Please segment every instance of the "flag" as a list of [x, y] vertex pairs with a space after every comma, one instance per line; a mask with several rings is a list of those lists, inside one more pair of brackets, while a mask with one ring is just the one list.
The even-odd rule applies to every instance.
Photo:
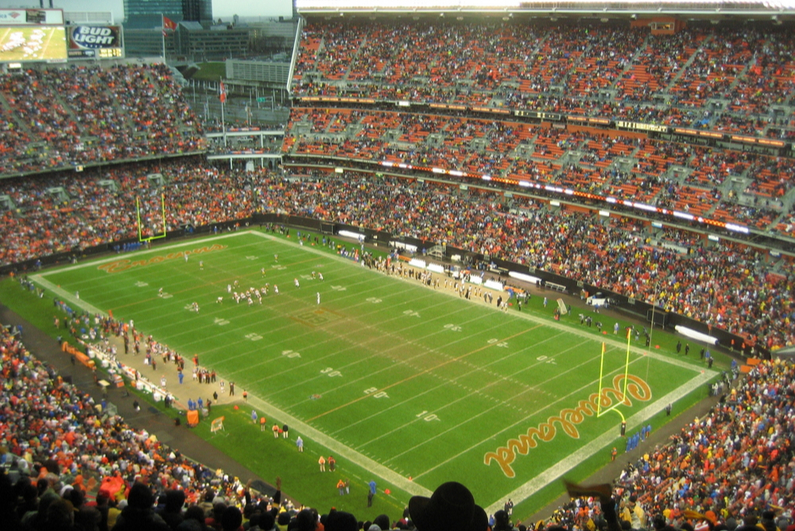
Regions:
[[219, 87], [219, 99], [223, 104], [226, 100], [226, 90], [223, 81], [221, 81]]
[[165, 29], [172, 30], [176, 30], [177, 26], [177, 23], [167, 17], [163, 16], [162, 17], [163, 27], [164, 31]]

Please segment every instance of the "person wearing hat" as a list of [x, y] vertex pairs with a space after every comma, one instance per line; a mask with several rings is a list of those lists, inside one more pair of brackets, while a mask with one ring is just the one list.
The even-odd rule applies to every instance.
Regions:
[[237, 507], [232, 505], [225, 508], [221, 517], [221, 529], [224, 531], [242, 531], [243, 516], [241, 512]]
[[154, 498], [148, 486], [136, 481], [131, 488], [127, 500], [127, 506], [123, 508], [121, 513], [116, 520], [113, 531], [136, 531], [140, 530], [153, 531], [170, 531], [171, 529], [161, 517], [154, 512]]
[[434, 492], [430, 498], [419, 496], [412, 497], [409, 502], [409, 514], [418, 531], [486, 531], [488, 524], [488, 519], [486, 513], [480, 506], [476, 505], [473, 496], [467, 487], [457, 482], [448, 482], [439, 486]]
[[168, 489], [163, 496], [164, 502], [162, 506], [156, 509], [156, 513], [168, 524], [171, 529], [175, 529], [184, 519], [182, 509], [186, 499], [184, 490]]
[[324, 527], [325, 531], [358, 531], [359, 527], [356, 518], [353, 514], [341, 511], [333, 510], [328, 515]]
[[637, 503], [637, 496], [631, 495], [624, 505], [623, 503], [621, 518], [621, 519], [630, 523], [632, 529], [640, 529], [645, 528], [646, 517], [645, 512], [641, 506]]
[[380, 530], [385, 531], [391, 529], [390, 518], [386, 514], [382, 514], [378, 516], [373, 520], [373, 525], [378, 526]]
[[498, 510], [494, 515], [494, 524], [492, 527], [492, 531], [512, 531], [513, 527], [510, 521], [510, 518], [506, 510]]
[[288, 531], [314, 531], [317, 529], [319, 520], [317, 512], [312, 509], [301, 509], [295, 517], [291, 519], [287, 527]]

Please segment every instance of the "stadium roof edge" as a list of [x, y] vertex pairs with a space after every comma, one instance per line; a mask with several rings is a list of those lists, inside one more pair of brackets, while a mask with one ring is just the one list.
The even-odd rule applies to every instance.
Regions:
[[387, 15], [391, 14], [420, 15], [461, 15], [466, 14], [475, 15], [490, 14], [503, 16], [508, 15], [541, 15], [552, 16], [564, 14], [603, 14], [620, 15], [628, 17], [634, 15], [650, 15], [687, 16], [691, 15], [714, 16], [759, 16], [772, 17], [777, 15], [795, 17], [795, 9], [779, 10], [715, 10], [693, 9], [669, 9], [665, 8], [651, 9], [638, 8], [630, 10], [606, 9], [567, 8], [557, 9], [546, 9], [500, 10], [478, 9], [445, 10], [441, 9], [407, 10], [395, 8], [391, 9], [310, 9], [298, 11], [303, 15], [335, 15], [342, 16], [346, 14], [357, 15]]
[[631, 2], [602, 2], [595, 0], [588, 2], [561, 1], [553, 2], [525, 2], [501, 5], [495, 2], [488, 6], [466, 5], [462, 2], [458, 5], [428, 2], [428, 5], [397, 5], [393, 3], [378, 5], [378, 1], [369, 0], [366, 5], [356, 0], [334, 3], [309, 0], [297, 1], [297, 9], [300, 14], [313, 15], [388, 15], [392, 14], [423, 15], [462, 15], [467, 14], [520, 15], [603, 14], [623, 16], [642, 15], [664, 15], [677, 16], [688, 15], [711, 16], [763, 16], [767, 17], [782, 16], [795, 16], [795, 0], [786, 0], [778, 2], [758, 0], [730, 2], [718, 1], [685, 2], [680, 0], [656, 2], [645, 1]]

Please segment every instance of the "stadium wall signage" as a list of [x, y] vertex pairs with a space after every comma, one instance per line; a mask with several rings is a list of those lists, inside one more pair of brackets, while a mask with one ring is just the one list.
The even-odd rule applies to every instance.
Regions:
[[120, 45], [119, 34], [119, 28], [116, 26], [75, 26], [70, 29], [70, 33], [71, 41], [76, 45], [82, 48], [94, 49], [118, 47]]
[[624, 375], [616, 375], [613, 380], [613, 387], [603, 388], [601, 394], [593, 392], [587, 400], [581, 400], [575, 408], [562, 409], [558, 416], [552, 416], [538, 426], [529, 428], [526, 433], [519, 435], [518, 439], [509, 439], [505, 445], [494, 452], [489, 452], [484, 455], [484, 464], [489, 465], [495, 461], [506, 477], [512, 478], [516, 475], [511, 465], [515, 461], [517, 454], [526, 455], [541, 442], [551, 442], [557, 435], [558, 425], [564, 433], [574, 439], [579, 439], [579, 433], [576, 426], [584, 421], [586, 417], [596, 416], [598, 405], [602, 411], [616, 405], [632, 406], [631, 398], [644, 402], [651, 400], [652, 393], [649, 385], [640, 377], [633, 375], [627, 375], [627, 393], [626, 397], [621, 391]]
[[116, 273], [128, 270], [136, 267], [140, 267], [162, 262], [168, 260], [172, 260], [190, 255], [199, 254], [221, 250], [226, 248], [226, 245], [214, 244], [215, 245], [202, 247], [187, 251], [182, 251], [174, 253], [170, 253], [164, 256], [162, 255], [155, 256], [147, 260], [118, 260], [98, 266], [98, 269], [110, 273]]
[[670, 131], [670, 126], [636, 122], [624, 121], [616, 121], [615, 124], [618, 129], [625, 129], [641, 131], [645, 131], [666, 133]]

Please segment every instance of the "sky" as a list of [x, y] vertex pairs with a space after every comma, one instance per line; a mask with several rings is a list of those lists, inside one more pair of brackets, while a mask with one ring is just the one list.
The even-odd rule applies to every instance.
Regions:
[[[283, 16], [288, 19], [292, 14], [292, 0], [269, 0], [265, 1], [257, 0], [213, 0], [213, 17], [229, 20], [236, 14], [242, 17], [274, 17]], [[67, 11], [93, 11], [106, 12], [111, 11], [115, 22], [120, 23], [123, 19], [123, 0], [53, 0], [53, 7]], [[0, 8], [40, 7], [40, 0], [0, 0]], [[49, 0], [44, 0], [45, 6], [49, 6]]]

